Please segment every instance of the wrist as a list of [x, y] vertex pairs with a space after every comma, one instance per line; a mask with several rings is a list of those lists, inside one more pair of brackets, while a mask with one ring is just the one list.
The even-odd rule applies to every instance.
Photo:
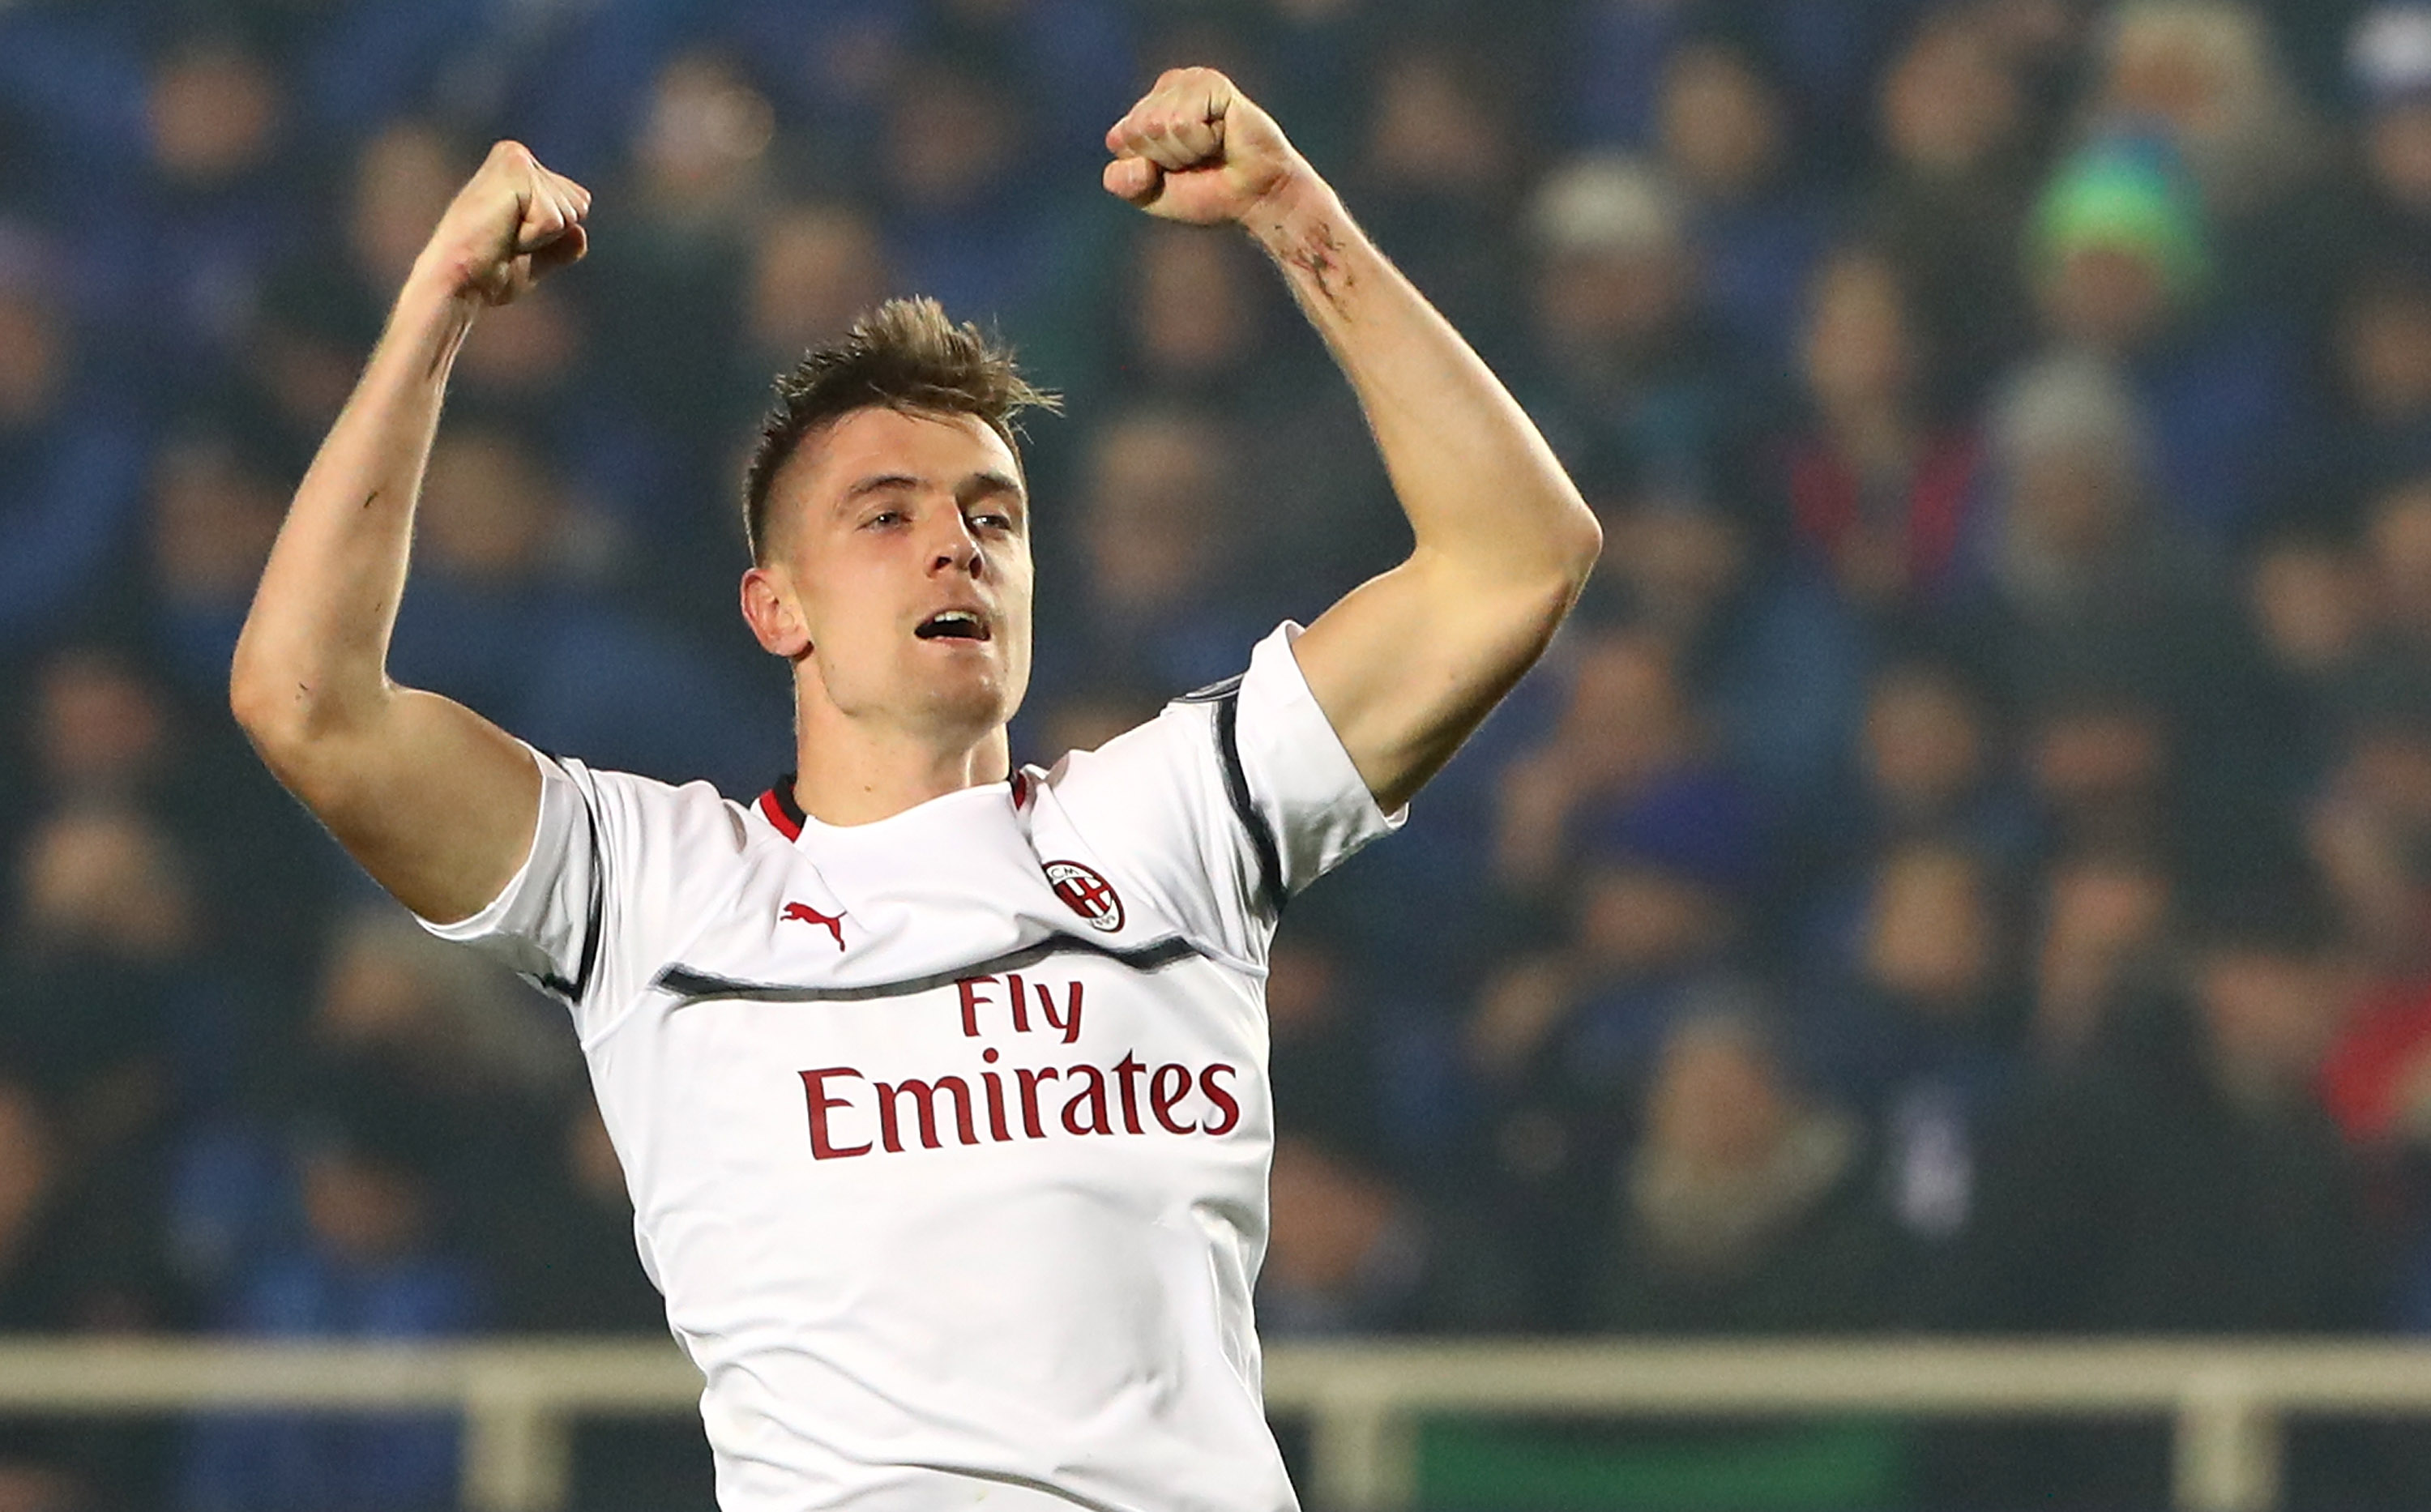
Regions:
[[1269, 255], [1281, 258], [1305, 242], [1313, 229], [1332, 229], [1345, 219], [1345, 211], [1335, 193], [1305, 161], [1294, 154], [1292, 165], [1279, 183], [1252, 204], [1240, 217], [1240, 223]]
[[431, 334], [448, 342], [460, 341], [470, 329], [483, 303], [477, 293], [442, 274], [418, 263], [401, 289], [390, 315], [389, 331], [397, 334]]

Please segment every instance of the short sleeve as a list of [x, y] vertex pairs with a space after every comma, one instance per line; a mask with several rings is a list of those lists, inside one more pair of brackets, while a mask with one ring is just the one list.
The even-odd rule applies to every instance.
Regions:
[[1287, 622], [1256, 647], [1245, 674], [1173, 701], [1157, 718], [1091, 752], [1074, 752], [1049, 775], [1050, 791], [1098, 855], [1147, 888], [1190, 935], [1241, 960], [1259, 963], [1288, 899], [1372, 840], [1400, 827], [1406, 813], [1383, 813], [1302, 676], [1291, 646], [1300, 627]]
[[533, 840], [523, 865], [494, 900], [467, 919], [449, 924], [421, 921], [434, 935], [477, 948], [567, 1004], [586, 1043], [611, 1025], [682, 947], [714, 900], [688, 895], [708, 880], [731, 876], [731, 869], [700, 863], [740, 852], [745, 839], [741, 817], [704, 782], [678, 788], [628, 774], [599, 770], [533, 750], [544, 781]]

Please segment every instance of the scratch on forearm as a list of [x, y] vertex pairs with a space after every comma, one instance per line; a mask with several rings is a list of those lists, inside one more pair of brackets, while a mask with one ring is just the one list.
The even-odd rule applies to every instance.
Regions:
[[1299, 270], [1314, 286], [1317, 294], [1339, 315], [1350, 318], [1344, 299], [1354, 278], [1343, 256], [1343, 245], [1331, 227], [1321, 222], [1309, 227], [1298, 244], [1287, 250], [1283, 258], [1288, 266]]
[[375, 504], [381, 496], [383, 490], [375, 487], [365, 498], [360, 508], [367, 511]]

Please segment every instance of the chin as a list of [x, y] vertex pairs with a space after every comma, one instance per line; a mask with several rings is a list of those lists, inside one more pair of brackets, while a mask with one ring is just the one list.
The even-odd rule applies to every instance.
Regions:
[[1000, 675], [956, 680], [957, 685], [932, 687], [927, 699], [929, 714], [936, 725], [964, 731], [978, 736], [1007, 723], [1020, 701], [1017, 690], [1009, 690]]

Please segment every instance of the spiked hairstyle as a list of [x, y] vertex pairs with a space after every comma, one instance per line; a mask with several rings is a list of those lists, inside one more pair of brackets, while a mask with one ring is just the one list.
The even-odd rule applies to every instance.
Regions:
[[769, 496], [774, 479], [804, 441], [849, 412], [872, 407], [941, 414], [970, 414], [982, 420], [1018, 452], [1014, 417], [1029, 408], [1060, 409], [1060, 399], [1021, 377], [1010, 349], [992, 342], [973, 324], [954, 325], [933, 298], [891, 299], [856, 322], [843, 340], [811, 351], [779, 379], [745, 478], [744, 511], [746, 540], [755, 563], [763, 562], [769, 535]]

